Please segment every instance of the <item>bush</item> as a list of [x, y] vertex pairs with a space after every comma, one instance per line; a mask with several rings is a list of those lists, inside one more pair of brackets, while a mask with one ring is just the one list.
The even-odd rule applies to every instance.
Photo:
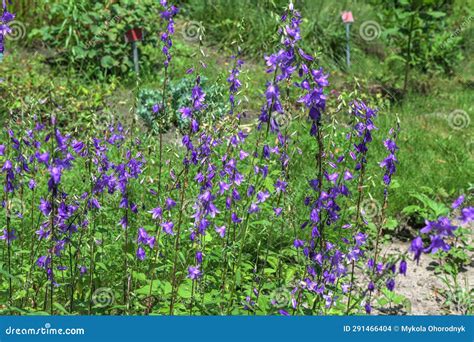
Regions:
[[[120, 75], [128, 75], [133, 69], [133, 62], [131, 56], [131, 45], [124, 42], [124, 32], [136, 27], [142, 27], [145, 33], [144, 40], [139, 44], [149, 44], [155, 46], [160, 38], [156, 34], [161, 31], [158, 18], [159, 2], [152, 0], [137, 1], [129, 0], [122, 0], [112, 3], [108, 1], [89, 1], [85, 0], [73, 1], [63, 1], [45, 0], [45, 5], [49, 7], [48, 16], [48, 24], [41, 28], [35, 29], [30, 34], [31, 39], [39, 39], [46, 47], [55, 49], [58, 53], [52, 60], [57, 63], [68, 64], [91, 77], [103, 77], [111, 74]], [[140, 61], [144, 70], [150, 70], [154, 68], [149, 55], [146, 52], [140, 56]]]
[[[188, 106], [190, 101], [189, 95], [194, 85], [194, 80], [187, 78], [183, 78], [179, 80], [170, 80], [167, 92], [170, 96], [167, 100], [165, 118], [162, 113], [154, 113], [153, 106], [157, 105], [162, 106], [163, 94], [163, 89], [143, 89], [138, 92], [138, 105], [137, 112], [149, 129], [156, 132], [166, 132], [172, 125], [184, 132], [189, 123], [182, 119], [179, 109]], [[218, 83], [210, 84], [207, 78], [201, 76], [201, 82], [203, 90], [206, 94], [206, 111], [198, 116], [199, 122], [213, 121], [223, 116], [228, 110], [228, 105], [225, 104], [225, 97], [226, 89]]]

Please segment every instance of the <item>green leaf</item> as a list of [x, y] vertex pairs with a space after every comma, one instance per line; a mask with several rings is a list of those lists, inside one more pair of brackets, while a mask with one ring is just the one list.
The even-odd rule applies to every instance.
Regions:
[[101, 58], [101, 66], [105, 68], [110, 68], [114, 66], [114, 59], [110, 56], [106, 55]]
[[273, 193], [275, 189], [274, 186], [273, 181], [270, 177], [266, 177], [265, 180], [265, 186], [271, 194], [272, 193]]
[[241, 271], [239, 270], [237, 270], [235, 275], [236, 285], [240, 286], [239, 285], [241, 284]]
[[54, 303], [54, 307], [60, 311], [62, 313], [68, 315], [69, 313], [60, 303], [56, 302]]
[[447, 15], [446, 14], [446, 13], [438, 11], [430, 11], [426, 13], [434, 18], [441, 18]]
[[76, 58], [81, 59], [85, 58], [87, 55], [87, 51], [82, 48], [79, 46], [74, 46], [71, 51], [72, 51], [72, 53]]
[[21, 290], [15, 291], [14, 294], [13, 299], [16, 300], [21, 299], [25, 297], [27, 292], [25, 291], [27, 290], [22, 289]]
[[192, 294], [192, 283], [188, 282], [186, 282], [180, 286], [178, 290], [178, 294], [181, 298], [185, 298], [186, 299], [191, 298]]
[[25, 314], [28, 316], [37, 316], [35, 315], [42, 316], [49, 316], [50, 314], [50, 313], [43, 311], [35, 311], [33, 312], [29, 312]]
[[99, 268], [107, 272], [108, 272], [108, 269], [106, 265], [102, 262], [96, 262], [95, 265]]
[[3, 274], [5, 277], [13, 279], [13, 280], [17, 278], [16, 277], [9, 273], [5, 270], [4, 269], [0, 269], [0, 274]]
[[398, 221], [396, 219], [392, 218], [388, 218], [384, 226], [386, 229], [393, 230], [398, 227]]
[[249, 223], [253, 226], [266, 225], [270, 225], [270, 222], [267, 220], [258, 220], [260, 221], [256, 221]]
[[211, 234], [206, 234], [204, 237], [204, 241], [207, 242], [212, 242], [213, 238]]
[[285, 278], [286, 282], [289, 282], [294, 279], [294, 275], [296, 271], [295, 268], [291, 268], [293, 267], [289, 268], [286, 272]]
[[402, 213], [408, 216], [412, 215], [413, 214], [422, 212], [422, 208], [417, 205], [410, 205], [402, 209]]
[[276, 270], [271, 268], [265, 268], [264, 270], [264, 274], [271, 274], [276, 272]]
[[[152, 283], [152, 290], [151, 294], [156, 295], [160, 294], [160, 281], [158, 280], [154, 280]], [[150, 286], [149, 284], [142, 287], [135, 291], [136, 294], [143, 295], [149, 295], [150, 293]]]
[[143, 273], [135, 272], [135, 270], [132, 274], [134, 279], [141, 281], [146, 281], [147, 278], [145, 274]]
[[401, 185], [400, 184], [397, 179], [393, 179], [390, 185], [390, 189], [395, 189], [400, 188]]
[[161, 285], [161, 286], [163, 290], [164, 294], [170, 294], [172, 291], [172, 286], [170, 282], [163, 282]]

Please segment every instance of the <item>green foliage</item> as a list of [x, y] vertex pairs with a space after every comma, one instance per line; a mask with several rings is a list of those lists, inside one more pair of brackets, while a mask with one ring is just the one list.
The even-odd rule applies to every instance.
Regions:
[[420, 204], [416, 204], [410, 205], [406, 207], [402, 210], [402, 213], [408, 216], [415, 215], [419, 215], [420, 218], [424, 220], [435, 220], [441, 216], [445, 216], [449, 213], [449, 209], [446, 205], [437, 202], [431, 199], [430, 197], [423, 193], [412, 193], [411, 196], [417, 200], [418, 200]]
[[400, 81], [407, 82], [406, 78], [408, 75], [407, 68], [411, 68], [430, 75], [442, 73], [449, 74], [453, 73], [454, 68], [463, 58], [462, 45], [463, 37], [459, 35], [453, 35], [454, 28], [449, 26], [447, 19], [447, 13], [453, 7], [450, 3], [442, 1], [431, 1], [398, 0], [381, 6], [379, 16], [384, 25], [383, 37], [391, 49], [387, 59], [394, 71], [390, 74], [394, 82]]
[[388, 306], [390, 309], [394, 309], [394, 312], [399, 312], [401, 306], [403, 308], [408, 312], [412, 311], [411, 310], [411, 303], [409, 299], [404, 296], [397, 293], [393, 291], [389, 291], [389, 290], [385, 288], [381, 291], [383, 295], [377, 299], [377, 303], [384, 308]]
[[105, 84], [94, 81], [84, 82], [83, 78], [74, 73], [69, 73], [66, 77], [54, 74], [53, 70], [46, 66], [42, 57], [38, 56], [32, 57], [16, 53], [4, 59], [0, 66], [0, 73], [4, 76], [4, 80], [0, 84], [0, 113], [0, 125], [8, 118], [4, 114], [11, 112], [15, 121], [21, 123], [30, 118], [33, 113], [41, 117], [55, 107], [60, 107], [62, 112], [58, 119], [61, 124], [68, 125], [72, 123], [78, 125], [89, 123], [91, 114], [95, 113], [94, 117], [100, 122], [104, 122], [110, 119], [110, 114], [106, 100], [116, 88], [116, 81], [112, 77], [109, 84]]
[[[333, 68], [345, 70], [345, 53], [346, 47], [345, 28], [340, 18], [340, 13], [344, 10], [350, 10], [354, 13], [355, 21], [351, 28], [351, 45], [353, 64], [352, 69], [365, 73], [374, 71], [365, 67], [365, 59], [373, 58], [376, 62], [376, 70], [381, 72], [378, 77], [387, 89], [403, 89], [407, 66], [413, 70], [409, 74], [416, 90], [424, 91], [430, 82], [426, 77], [452, 75], [456, 66], [468, 55], [469, 28], [472, 17], [464, 5], [459, 11], [457, 2], [400, 0], [394, 2], [376, 1], [365, 3], [350, 0], [345, 2], [304, 0], [297, 3], [303, 15], [302, 30], [303, 46], [309, 51], [318, 52], [325, 65], [329, 65]], [[191, 0], [183, 4], [183, 13], [189, 20], [196, 21], [205, 31], [204, 41], [208, 44], [235, 50], [234, 44], [238, 44], [246, 55], [259, 58], [264, 54], [274, 51], [277, 42], [275, 38], [277, 25], [282, 8], [287, 5], [287, 1], [275, 1], [253, 2], [249, 0], [234, 1], [226, 0], [209, 1]], [[370, 19], [378, 24], [378, 39], [369, 41], [362, 39], [359, 28]]]
[[446, 288], [441, 291], [441, 294], [445, 300], [444, 305], [447, 312], [454, 312], [459, 314], [472, 315], [474, 312], [474, 289], [469, 289], [469, 283], [460, 283], [457, 277], [451, 274], [447, 274], [443, 276], [442, 275], [441, 279]]
[[[48, 24], [40, 28], [35, 29], [29, 34], [32, 40], [38, 39], [49, 48], [53, 48], [59, 53], [52, 58], [55, 63], [71, 65], [90, 76], [125, 75], [131, 71], [133, 64], [131, 57], [131, 45], [124, 41], [124, 35], [127, 30], [137, 27], [144, 28], [144, 41], [138, 44], [149, 44], [155, 46], [159, 39], [156, 33], [160, 31], [158, 16], [159, 2], [151, 0], [138, 1], [122, 0], [111, 3], [107, 1], [64, 1], [44, 0], [45, 5], [49, 7], [48, 16]], [[151, 70], [153, 63], [148, 49], [143, 49], [140, 58], [142, 68]]]
[[[190, 20], [201, 22], [206, 33], [205, 40], [213, 45], [225, 45], [227, 49], [236, 49], [232, 45], [236, 43], [241, 47], [243, 53], [253, 56], [260, 55], [262, 50], [271, 50], [275, 43], [274, 37], [277, 27], [279, 14], [281, 10], [288, 2], [280, 0], [276, 1], [262, 1], [242, 0], [237, 3], [231, 0], [193, 0], [183, 3], [183, 12]], [[247, 33], [252, 31], [252, 35]]]
[[[172, 125], [183, 131], [187, 128], [189, 123], [182, 119], [179, 109], [185, 107], [190, 106], [190, 95], [194, 86], [194, 81], [190, 78], [182, 78], [179, 80], [171, 80], [167, 86], [167, 94], [171, 95], [167, 98], [166, 105], [166, 111], [161, 110], [158, 114], [153, 112], [153, 107], [156, 103], [161, 107], [163, 100], [163, 90], [157, 89], [143, 89], [138, 92], [138, 105], [137, 112], [149, 129], [156, 132], [166, 132]], [[201, 83], [203, 90], [206, 95], [206, 103], [207, 107], [197, 119], [201, 122], [210, 122], [224, 115], [228, 110], [229, 106], [225, 104], [226, 88], [217, 82], [211, 83], [206, 77], [201, 77]]]

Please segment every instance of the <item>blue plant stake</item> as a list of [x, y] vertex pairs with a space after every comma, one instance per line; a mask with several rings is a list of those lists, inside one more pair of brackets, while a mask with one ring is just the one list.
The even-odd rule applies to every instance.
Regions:
[[133, 56], [133, 60], [134, 64], [135, 72], [138, 78], [139, 72], [139, 61], [138, 50], [136, 42], [132, 42]]
[[344, 22], [346, 29], [346, 42], [347, 40], [346, 47], [346, 63], [348, 68], [350, 68], [350, 24], [354, 21], [353, 17], [352, 12], [348, 11], [345, 11], [341, 13], [342, 22], [343, 21]]
[[350, 23], [349, 23], [345, 25], [346, 29], [346, 38], [347, 42], [346, 49], [346, 62], [349, 69], [350, 67], [350, 45], [349, 41], [350, 37], [349, 31], [350, 33]]
[[125, 33], [125, 41], [132, 44], [132, 48], [134, 67], [137, 78], [139, 75], [139, 56], [138, 52], [137, 41], [142, 41], [143, 39], [143, 30], [140, 28], [133, 28]]

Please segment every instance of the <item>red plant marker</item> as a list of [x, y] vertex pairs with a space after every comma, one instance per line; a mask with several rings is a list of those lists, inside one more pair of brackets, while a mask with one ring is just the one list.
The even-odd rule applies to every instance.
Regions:
[[125, 41], [128, 43], [139, 41], [142, 41], [143, 39], [143, 30], [140, 28], [135, 28], [131, 29], [125, 33]]
[[341, 14], [342, 21], [346, 24], [354, 22], [354, 20], [353, 15], [351, 11], [343, 11]]

